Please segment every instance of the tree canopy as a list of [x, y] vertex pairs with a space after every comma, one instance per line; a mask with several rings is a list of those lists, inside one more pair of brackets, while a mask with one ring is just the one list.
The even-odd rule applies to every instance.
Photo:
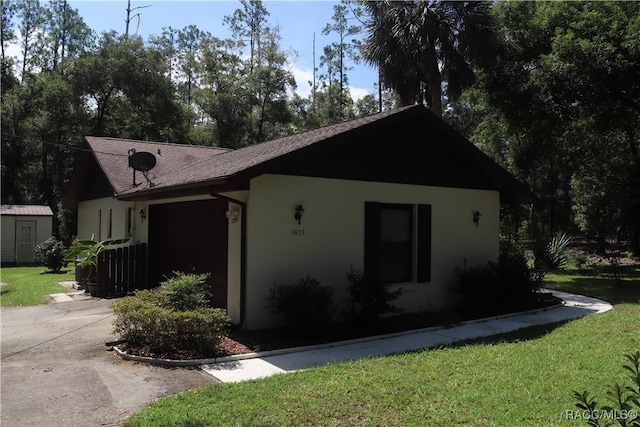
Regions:
[[483, 65], [492, 61], [494, 26], [489, 2], [429, 1], [366, 1], [362, 4], [371, 16], [366, 24], [367, 34], [363, 47], [364, 60], [379, 68], [383, 83], [397, 91], [403, 105], [422, 103], [429, 105], [434, 113], [441, 117], [443, 86], [448, 97], [454, 101], [458, 99], [464, 89], [470, 87], [475, 81], [474, 65]]
[[481, 117], [470, 136], [532, 187], [540, 197], [540, 220], [549, 233], [577, 225], [581, 231], [598, 238], [602, 251], [606, 237], [629, 237], [633, 252], [640, 255], [640, 157], [640, 102], [640, 2], [499, 2], [493, 9], [500, 27], [496, 61], [480, 75], [480, 83], [468, 97], [469, 106]]

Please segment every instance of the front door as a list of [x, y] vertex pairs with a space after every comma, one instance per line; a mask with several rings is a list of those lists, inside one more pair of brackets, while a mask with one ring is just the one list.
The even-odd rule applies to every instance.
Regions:
[[36, 230], [36, 221], [16, 221], [16, 258], [15, 260], [17, 264], [34, 263], [35, 261], [35, 256], [34, 252], [35, 248]]
[[155, 286], [177, 272], [201, 274], [209, 272], [211, 276], [208, 282], [215, 306], [225, 308], [227, 304], [227, 275], [228, 221], [226, 217], [227, 202], [216, 200], [207, 200], [157, 205], [151, 205], [149, 209], [149, 277], [151, 286]]

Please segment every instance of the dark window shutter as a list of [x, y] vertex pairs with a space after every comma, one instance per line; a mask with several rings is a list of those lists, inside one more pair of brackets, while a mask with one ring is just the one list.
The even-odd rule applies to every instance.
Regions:
[[427, 282], [431, 281], [431, 235], [432, 231], [431, 222], [431, 205], [418, 205], [417, 238], [418, 238], [417, 247], [417, 254], [416, 258], [417, 262], [417, 282]]
[[366, 277], [375, 280], [379, 279], [380, 251], [380, 215], [381, 203], [365, 202], [365, 230], [364, 265], [364, 272]]

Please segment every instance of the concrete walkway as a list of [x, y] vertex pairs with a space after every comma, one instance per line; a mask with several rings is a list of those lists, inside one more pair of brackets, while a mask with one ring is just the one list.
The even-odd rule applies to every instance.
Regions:
[[77, 282], [73, 281], [63, 281], [58, 283], [69, 290], [65, 293], [61, 293], [49, 294], [49, 296], [53, 301], [55, 303], [68, 302], [76, 300], [91, 299], [90, 295], [86, 294], [84, 290], [78, 288]]
[[557, 323], [582, 317], [589, 314], [606, 312], [613, 308], [609, 303], [593, 298], [556, 291], [550, 291], [564, 301], [563, 305], [552, 308], [473, 321], [463, 323], [455, 327], [446, 328], [438, 327], [324, 345], [251, 354], [234, 357], [225, 362], [204, 365], [200, 368], [222, 382], [236, 382], [296, 371], [312, 367], [370, 357], [375, 357], [421, 350], [451, 344], [456, 342], [510, 332], [532, 326]]

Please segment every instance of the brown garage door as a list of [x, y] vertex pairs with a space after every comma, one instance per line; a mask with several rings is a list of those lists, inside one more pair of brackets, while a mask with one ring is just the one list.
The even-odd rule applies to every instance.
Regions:
[[227, 202], [216, 200], [208, 200], [168, 204], [151, 205], [149, 211], [149, 275], [150, 283], [153, 287], [172, 275], [174, 271], [189, 273], [210, 273], [209, 285], [213, 295], [214, 304], [218, 307], [226, 308], [227, 294], [227, 261], [228, 221], [226, 217]]

